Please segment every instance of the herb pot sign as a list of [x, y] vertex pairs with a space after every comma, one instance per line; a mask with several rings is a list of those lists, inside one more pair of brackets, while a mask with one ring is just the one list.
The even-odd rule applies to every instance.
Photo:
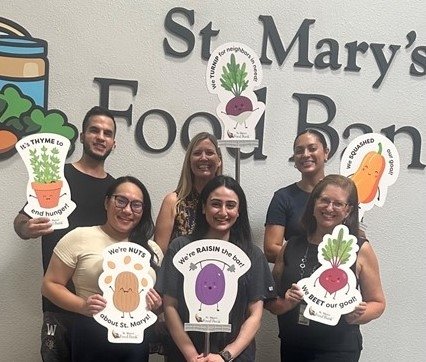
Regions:
[[32, 182], [31, 185], [35, 193], [39, 203], [40, 207], [48, 209], [58, 206], [59, 202], [60, 194], [63, 182], [60, 179], [59, 181], [48, 183], [44, 183]]

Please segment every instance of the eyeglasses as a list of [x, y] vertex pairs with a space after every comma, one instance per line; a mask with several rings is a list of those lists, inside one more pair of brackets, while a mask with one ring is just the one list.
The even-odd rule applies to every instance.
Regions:
[[122, 209], [126, 208], [129, 203], [130, 203], [130, 207], [133, 213], [137, 213], [138, 214], [142, 213], [144, 205], [142, 201], [137, 200], [133, 200], [131, 201], [127, 198], [126, 197], [121, 195], [114, 194], [110, 196], [114, 197], [116, 207]]
[[317, 200], [318, 205], [322, 207], [326, 207], [331, 204], [334, 210], [339, 211], [343, 210], [343, 209], [349, 204], [341, 201], [333, 201], [326, 197], [319, 197]]

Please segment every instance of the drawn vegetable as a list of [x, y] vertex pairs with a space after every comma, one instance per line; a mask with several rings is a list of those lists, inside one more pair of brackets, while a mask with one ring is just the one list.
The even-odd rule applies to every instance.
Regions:
[[119, 311], [123, 312], [131, 312], [135, 310], [138, 306], [140, 302], [140, 299], [138, 287], [138, 280], [135, 274], [131, 272], [125, 271], [118, 274], [115, 280], [115, 287], [113, 297], [113, 301], [114, 305]]
[[368, 203], [373, 200], [378, 191], [378, 185], [385, 168], [385, 159], [382, 155], [382, 144], [378, 142], [378, 151], [376, 152], [372, 151], [367, 153], [364, 157], [358, 169], [352, 177], [351, 177], [357, 188], [359, 203]]
[[320, 284], [328, 293], [332, 294], [345, 287], [348, 283], [348, 277], [346, 272], [338, 267], [343, 264], [344, 264], [349, 260], [350, 252], [352, 249], [353, 239], [347, 240], [343, 240], [343, 229], [339, 229], [338, 238], [336, 239], [329, 238], [326, 245], [322, 249], [322, 254], [325, 260], [329, 262], [332, 267], [322, 272], [318, 278]]
[[230, 63], [227, 63], [227, 67], [223, 67], [223, 72], [220, 79], [221, 85], [224, 89], [233, 93], [234, 97], [227, 104], [225, 110], [227, 115], [236, 116], [247, 111], [253, 111], [253, 104], [249, 98], [241, 95], [241, 93], [248, 87], [248, 80], [245, 79], [247, 75], [245, 62], [241, 65], [236, 63], [235, 55], [231, 53]]
[[47, 147], [43, 146], [40, 150], [41, 150], [41, 154], [37, 154], [37, 149], [29, 150], [30, 158], [30, 163], [32, 167], [34, 174], [34, 182], [46, 184], [55, 182], [60, 180], [59, 168], [60, 164], [59, 151], [55, 146], [50, 153], [49, 155]]
[[[25, 136], [37, 133], [52, 133], [61, 135], [67, 138], [71, 141], [71, 146], [68, 155], [72, 153], [75, 147], [74, 143], [78, 135], [77, 128], [73, 125], [67, 122], [67, 118], [65, 114], [58, 110], [46, 110], [34, 104], [33, 99], [23, 94], [17, 86], [12, 84], [6, 84], [0, 91], [0, 129], [10, 131], [16, 138], [16, 142]], [[0, 147], [0, 159], [5, 159], [13, 155], [17, 151], [13, 146], [11, 148], [7, 147]], [[12, 142], [13, 138], [10, 134], [2, 132], [1, 142]], [[3, 140], [4, 136], [9, 136]]]
[[18, 140], [18, 137], [12, 132], [8, 130], [4, 129], [0, 130], [0, 153], [5, 153], [13, 149]]
[[217, 265], [213, 264], [208, 264], [201, 270], [197, 277], [196, 282], [196, 295], [198, 299], [202, 304], [211, 305], [216, 304], [223, 298], [225, 290], [225, 280], [223, 272]]

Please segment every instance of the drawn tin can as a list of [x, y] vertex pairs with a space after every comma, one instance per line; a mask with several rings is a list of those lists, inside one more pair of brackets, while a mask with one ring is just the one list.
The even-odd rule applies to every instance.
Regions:
[[34, 38], [24, 29], [18, 25], [6, 19], [0, 18], [0, 91], [6, 84], [14, 84], [20, 89], [22, 93], [32, 98], [35, 104], [47, 108], [48, 82], [48, 74], [47, 43], [45, 40]]

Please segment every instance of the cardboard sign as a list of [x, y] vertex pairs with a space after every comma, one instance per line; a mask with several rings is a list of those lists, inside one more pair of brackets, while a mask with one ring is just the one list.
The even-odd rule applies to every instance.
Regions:
[[157, 316], [146, 308], [146, 295], [149, 289], [153, 287], [154, 283], [152, 278], [148, 273], [151, 255], [147, 250], [138, 244], [127, 242], [119, 242], [104, 249], [103, 273], [100, 275], [98, 283], [100, 288], [103, 292], [103, 296], [107, 301], [106, 309], [94, 316], [95, 320], [108, 329], [108, 341], [112, 343], [141, 343], [144, 338], [144, 333], [145, 329], [155, 323]]
[[362, 301], [362, 297], [359, 291], [356, 287], [356, 276], [350, 267], [356, 262], [356, 253], [359, 248], [357, 244], [357, 238], [349, 233], [348, 228], [343, 225], [339, 225], [334, 228], [332, 235], [326, 234], [318, 247], [318, 261], [322, 264], [310, 277], [302, 279], [297, 283], [301, 288], [304, 293], [304, 300], [308, 305], [302, 314], [305, 318], [329, 325], [333, 326], [337, 324], [342, 314], [350, 313]]
[[66, 138], [57, 134], [49, 133], [35, 134], [22, 138], [15, 146], [26, 166], [29, 177], [27, 185], [27, 204], [23, 209], [30, 217], [47, 217], [51, 219], [53, 229], [62, 229], [68, 227], [68, 217], [76, 207], [75, 203], [71, 199], [70, 189], [67, 181], [64, 176], [64, 167], [67, 154], [71, 142]]
[[217, 116], [223, 123], [223, 131], [222, 140], [255, 140], [255, 128], [265, 109], [265, 103], [258, 101], [254, 90], [259, 87], [262, 79], [262, 66], [258, 57], [254, 51], [244, 44], [238, 43], [227, 43], [220, 46], [212, 52], [208, 62], [206, 74], [207, 87], [210, 93], [217, 95], [220, 101], [216, 111]]
[[350, 177], [355, 183], [357, 187], [359, 203], [359, 219], [362, 220], [365, 212], [376, 206], [382, 207], [385, 202], [389, 185], [394, 184], [399, 174], [400, 166], [400, 161], [398, 152], [393, 142], [383, 135], [375, 133], [368, 133], [360, 136], [354, 139], [344, 151], [341, 161], [340, 173], [345, 176]]
[[177, 252], [173, 259], [173, 264], [184, 275], [184, 282], [183, 286], [186, 305], [189, 311], [189, 323], [185, 323], [185, 330], [208, 332], [213, 332], [217, 331], [230, 332], [229, 314], [235, 302], [238, 290], [238, 279], [250, 269], [251, 262], [247, 255], [237, 246], [228, 241], [213, 239], [204, 239], [190, 243]]

